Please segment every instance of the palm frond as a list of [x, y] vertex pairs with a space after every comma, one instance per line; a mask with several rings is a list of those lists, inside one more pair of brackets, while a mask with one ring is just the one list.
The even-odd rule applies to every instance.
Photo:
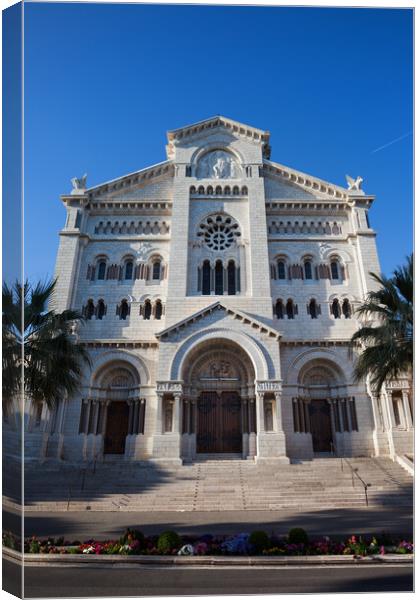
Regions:
[[362, 344], [363, 348], [357, 359], [354, 371], [354, 376], [357, 381], [369, 376], [375, 392], [379, 393], [382, 386], [387, 380], [412, 372], [413, 356], [413, 262], [412, 256], [407, 258], [407, 264], [397, 268], [391, 278], [371, 273], [372, 278], [381, 286], [377, 289], [368, 293], [364, 303], [355, 311], [361, 318], [368, 318], [372, 321], [364, 324], [352, 337], [352, 344]]

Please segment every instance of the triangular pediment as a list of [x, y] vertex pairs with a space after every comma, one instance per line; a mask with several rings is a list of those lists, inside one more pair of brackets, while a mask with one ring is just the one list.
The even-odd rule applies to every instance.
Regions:
[[171, 335], [187, 329], [195, 323], [211, 314], [215, 311], [225, 311], [226, 314], [259, 332], [264, 333], [268, 336], [280, 339], [281, 335], [278, 331], [247, 313], [228, 306], [220, 301], [217, 301], [204, 308], [173, 324], [161, 331], [155, 334], [158, 339], [169, 337]]
[[[100, 184], [87, 189], [86, 192], [90, 199], [105, 200], [113, 200], [117, 199], [128, 200], [133, 200], [142, 199], [147, 196], [152, 201], [156, 195], [156, 199], [162, 199], [163, 195], [167, 199], [172, 199], [172, 188], [174, 169], [172, 161], [164, 161], [159, 163], [132, 173], [127, 174], [117, 178]], [[162, 182], [166, 182], [166, 186], [162, 186]]]
[[167, 152], [168, 158], [172, 158], [174, 154], [174, 146], [180, 143], [199, 137], [207, 136], [211, 133], [222, 130], [236, 137], [246, 139], [254, 143], [258, 143], [262, 145], [264, 158], [270, 158], [270, 148], [269, 143], [270, 135], [269, 131], [262, 130], [240, 122], [218, 115], [202, 121], [176, 129], [167, 132], [168, 145], [167, 146]]
[[265, 180], [266, 198], [267, 201], [273, 201], [290, 198], [309, 199], [321, 198], [324, 199], [329, 198], [338, 201], [346, 201], [349, 197], [349, 190], [341, 186], [335, 184], [272, 161], [265, 160], [263, 167], [263, 175]]

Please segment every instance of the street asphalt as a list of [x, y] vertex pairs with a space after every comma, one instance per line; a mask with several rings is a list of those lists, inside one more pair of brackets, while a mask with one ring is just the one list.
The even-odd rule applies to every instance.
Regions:
[[[25, 597], [52, 597], [155, 596], [229, 594], [339, 593], [360, 592], [393, 592], [413, 590], [413, 570], [411, 566], [390, 566], [310, 567], [297, 567], [261, 568], [257, 567], [235, 568], [230, 567], [190, 568], [177, 567], [167, 568], [158, 567], [152, 568], [137, 565], [131, 568], [114, 566], [105, 568], [39, 567], [29, 567], [25, 569], [24, 579]], [[19, 566], [4, 560], [3, 571], [5, 588], [11, 590], [8, 584], [11, 580], [17, 581], [20, 575]]]
[[[285, 536], [292, 527], [303, 527], [311, 536], [324, 535], [345, 535], [369, 533], [378, 534], [384, 532], [411, 537], [413, 529], [413, 518], [412, 511], [408, 509], [397, 510], [392, 506], [383, 508], [343, 509], [303, 512], [287, 510], [275, 511], [217, 511], [201, 512], [197, 511], [181, 512], [58, 512], [25, 512], [25, 536], [35, 535], [40, 536], [66, 537], [67, 539], [80, 540], [96, 537], [100, 539], [118, 537], [126, 527], [134, 527], [140, 529], [146, 534], [156, 534], [168, 529], [174, 529], [181, 534], [230, 534], [259, 529]], [[6, 508], [3, 512], [3, 529], [19, 533], [21, 527], [19, 514]]]

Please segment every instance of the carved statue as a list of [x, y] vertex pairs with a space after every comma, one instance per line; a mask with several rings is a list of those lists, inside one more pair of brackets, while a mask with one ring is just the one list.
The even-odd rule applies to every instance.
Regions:
[[346, 175], [346, 179], [348, 184], [348, 190], [355, 191], [361, 191], [361, 185], [363, 181], [363, 178], [359, 176], [355, 179], [351, 177], [348, 175]]
[[80, 178], [75, 177], [71, 179], [71, 182], [73, 186], [72, 194], [73, 193], [86, 190], [87, 174], [85, 174]]
[[139, 259], [145, 260], [147, 257], [149, 253], [152, 248], [152, 244], [148, 242], [141, 243], [136, 253]]
[[226, 167], [228, 163], [228, 162], [223, 156], [219, 156], [216, 161], [216, 162], [213, 167], [213, 174], [216, 179], [220, 179], [226, 177]]

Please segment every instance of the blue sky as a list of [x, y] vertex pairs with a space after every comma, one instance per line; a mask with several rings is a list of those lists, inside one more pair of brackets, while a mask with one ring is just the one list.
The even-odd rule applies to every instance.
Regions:
[[363, 176], [365, 192], [378, 196], [370, 214], [371, 225], [378, 231], [378, 247], [382, 270], [388, 274], [412, 250], [412, 11], [400, 9], [341, 9], [265, 7], [170, 6], [30, 3], [25, 5], [25, 233], [26, 275], [33, 280], [53, 274], [59, 233], [66, 216], [58, 196], [71, 190], [70, 178], [87, 173], [90, 186], [165, 160], [166, 131], [219, 114], [271, 131], [272, 160], [344, 186], [346, 174]]

